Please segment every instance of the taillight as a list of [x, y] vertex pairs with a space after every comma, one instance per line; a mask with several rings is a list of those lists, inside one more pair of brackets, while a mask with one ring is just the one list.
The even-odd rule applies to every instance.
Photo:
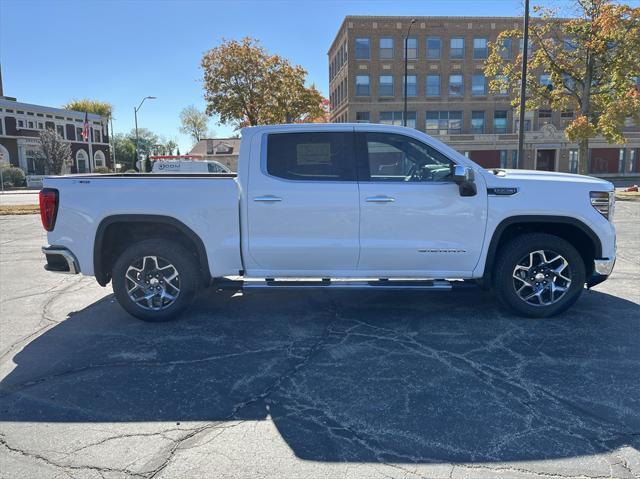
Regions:
[[58, 207], [58, 190], [49, 188], [45, 188], [40, 191], [39, 196], [40, 211], [42, 224], [46, 231], [52, 231], [55, 225]]

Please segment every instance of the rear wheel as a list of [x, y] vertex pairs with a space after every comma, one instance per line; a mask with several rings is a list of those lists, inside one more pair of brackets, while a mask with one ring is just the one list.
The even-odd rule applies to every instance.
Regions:
[[167, 321], [175, 318], [190, 306], [197, 291], [199, 282], [199, 271], [195, 260], [189, 252], [180, 245], [172, 241], [160, 239], [152, 239], [133, 244], [124, 251], [115, 262], [112, 273], [113, 291], [120, 305], [129, 313], [141, 320], [153, 322]]
[[499, 257], [496, 265], [494, 277], [494, 289], [500, 301], [515, 312], [528, 317], [547, 317], [563, 312], [576, 302], [583, 290], [586, 276], [584, 263], [582, 257], [572, 245], [561, 238], [547, 234], [526, 234], [516, 238], [509, 243]]

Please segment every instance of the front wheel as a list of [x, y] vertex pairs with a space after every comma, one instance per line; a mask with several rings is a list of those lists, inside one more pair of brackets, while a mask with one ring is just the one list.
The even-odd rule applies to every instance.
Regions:
[[517, 237], [506, 246], [499, 256], [494, 273], [494, 290], [500, 301], [515, 312], [528, 317], [549, 317], [563, 312], [576, 302], [583, 290], [586, 276], [584, 261], [576, 249], [564, 239], [552, 235], [539, 233], [541, 234], [527, 234]]
[[130, 314], [144, 321], [155, 322], [167, 321], [175, 318], [190, 306], [197, 291], [199, 280], [197, 263], [191, 254], [179, 244], [165, 239], [151, 239], [136, 243], [127, 248], [117, 259], [112, 270], [112, 280], [114, 293], [121, 306]]

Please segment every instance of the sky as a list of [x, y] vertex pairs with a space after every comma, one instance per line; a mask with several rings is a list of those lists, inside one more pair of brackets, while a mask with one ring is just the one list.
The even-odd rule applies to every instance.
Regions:
[[[185, 106], [192, 105], [205, 110], [200, 63], [202, 54], [225, 39], [238, 39], [249, 36], [259, 39], [266, 49], [304, 67], [308, 72], [308, 82], [316, 85], [324, 96], [328, 96], [328, 70], [327, 51], [345, 15], [421, 15], [514, 16], [523, 15], [522, 0], [352, 0], [238, 0], [234, 1], [194, 0], [175, 1], [169, 0], [84, 0], [0, 0], [0, 59], [5, 94], [27, 103], [57, 107], [72, 99], [89, 98], [110, 102], [114, 107], [114, 132], [126, 133], [134, 127], [134, 109], [145, 96], [157, 96], [156, 100], [146, 101], [138, 114], [138, 125], [166, 138], [177, 141], [183, 154], [193, 145], [188, 136], [179, 133], [179, 113]], [[218, 138], [234, 134], [233, 126], [219, 125], [213, 117], [209, 126]], [[545, 4], [565, 5], [567, 0], [545, 0]], [[630, 0], [639, 5], [640, 0]]]

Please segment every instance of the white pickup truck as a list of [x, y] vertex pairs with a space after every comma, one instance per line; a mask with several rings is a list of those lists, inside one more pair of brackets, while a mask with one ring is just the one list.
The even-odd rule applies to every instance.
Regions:
[[49, 245], [43, 248], [47, 270], [95, 276], [100, 286], [112, 282], [115, 296], [126, 311], [143, 320], [160, 321], [175, 317], [189, 306], [199, 288], [209, 286], [241, 288], [354, 288], [447, 290], [466, 281], [494, 291], [501, 303], [522, 315], [539, 318], [563, 312], [578, 299], [585, 285], [592, 286], [607, 278], [615, 263], [614, 190], [611, 183], [590, 177], [548, 172], [514, 170], [485, 170], [445, 144], [414, 129], [372, 124], [311, 124], [243, 128], [237, 178], [234, 174], [204, 175], [75, 175], [45, 178], [41, 197], [41, 214]]

